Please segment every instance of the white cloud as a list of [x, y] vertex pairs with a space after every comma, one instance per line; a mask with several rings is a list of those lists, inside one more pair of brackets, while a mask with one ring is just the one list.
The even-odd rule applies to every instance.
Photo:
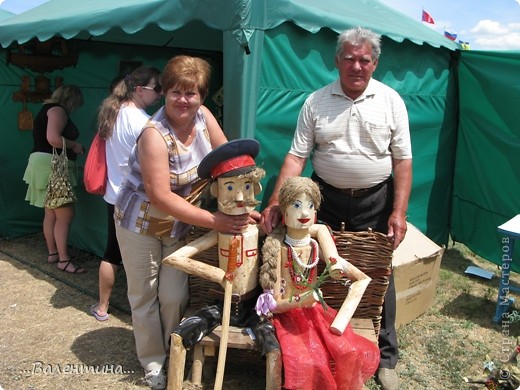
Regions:
[[485, 20], [480, 20], [476, 26], [469, 31], [475, 34], [485, 34], [498, 35], [505, 34], [510, 30], [506, 27], [500, 24], [500, 22], [494, 21], [487, 19], [483, 19]]
[[487, 47], [490, 50], [516, 50], [520, 49], [520, 33], [510, 35], [506, 36], [496, 37], [486, 38], [488, 37], [477, 38], [475, 42], [483, 47]]
[[[512, 23], [504, 25], [499, 22], [486, 19], [478, 22], [477, 25], [470, 30], [475, 37], [474, 42], [479, 45], [490, 50], [516, 50], [520, 49], [520, 23]], [[520, 2], [520, 0], [515, 1]]]

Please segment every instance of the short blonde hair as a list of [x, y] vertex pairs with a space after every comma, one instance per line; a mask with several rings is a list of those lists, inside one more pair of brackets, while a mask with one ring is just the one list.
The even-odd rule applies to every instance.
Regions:
[[170, 59], [163, 69], [161, 83], [164, 92], [168, 91], [171, 88], [177, 86], [183, 89], [192, 89], [196, 88], [201, 96], [202, 100], [204, 100], [208, 94], [211, 74], [211, 66], [207, 61], [201, 58], [184, 55], [179, 55]]

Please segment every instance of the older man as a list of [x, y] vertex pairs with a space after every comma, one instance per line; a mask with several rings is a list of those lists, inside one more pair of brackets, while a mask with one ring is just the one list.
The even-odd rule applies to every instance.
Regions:
[[[367, 29], [358, 27], [343, 32], [339, 35], [336, 50], [335, 63], [339, 73], [339, 79], [311, 94], [300, 111], [296, 130], [290, 150], [285, 159], [268, 205], [262, 212], [261, 226], [268, 234], [277, 224], [280, 217], [278, 202], [279, 188], [286, 178], [301, 174], [310, 156], [314, 171], [312, 177], [322, 188], [323, 202], [317, 218], [338, 231], [343, 221], [349, 231], [361, 231], [369, 228], [387, 234], [396, 249], [406, 234], [406, 215], [412, 180], [412, 157], [407, 110], [403, 101], [396, 91], [371, 77], [379, 62], [381, 36]], [[398, 348], [394, 322], [396, 306], [394, 281], [392, 275], [385, 298], [379, 343], [381, 358], [377, 379], [383, 390], [398, 390], [399, 382], [395, 369], [398, 358]]]

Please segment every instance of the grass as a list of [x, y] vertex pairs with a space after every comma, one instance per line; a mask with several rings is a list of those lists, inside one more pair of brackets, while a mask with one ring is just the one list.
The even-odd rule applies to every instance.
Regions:
[[[478, 378], [483, 375], [484, 363], [490, 359], [499, 367], [503, 358], [507, 357], [516, 343], [516, 338], [519, 334], [519, 323], [508, 324], [508, 331], [504, 332], [503, 326], [492, 322], [498, 293], [499, 269], [496, 265], [478, 257], [464, 246], [456, 243], [451, 245], [444, 254], [439, 275], [436, 295], [432, 307], [423, 315], [398, 329], [398, 337], [400, 345], [400, 359], [397, 368], [401, 379], [402, 389], [476, 389], [478, 386], [465, 383], [464, 377]], [[470, 264], [494, 272], [495, 276], [490, 280], [469, 276], [463, 272]], [[519, 282], [519, 275], [513, 274], [511, 280], [514, 284]], [[377, 385], [370, 383], [370, 389], [378, 389]]]

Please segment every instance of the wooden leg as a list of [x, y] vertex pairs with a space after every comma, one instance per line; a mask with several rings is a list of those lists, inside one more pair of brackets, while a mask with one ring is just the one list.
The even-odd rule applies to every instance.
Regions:
[[201, 385], [202, 379], [202, 368], [204, 364], [205, 357], [204, 352], [204, 347], [197, 343], [194, 347], [193, 359], [192, 370], [192, 384], [197, 385]]
[[182, 386], [184, 379], [184, 372], [186, 356], [186, 350], [183, 345], [182, 338], [180, 335], [173, 333], [171, 335], [171, 340], [170, 357], [168, 375], [168, 390], [182, 390]]
[[232, 282], [226, 279], [225, 283], [224, 300], [222, 322], [221, 335], [219, 347], [219, 351], [217, 369], [214, 390], [222, 390], [224, 373], [226, 360], [227, 348], [229, 334], [230, 312], [231, 308], [232, 288]]
[[282, 383], [282, 359], [280, 350], [275, 350], [266, 354], [266, 390], [280, 390]]

